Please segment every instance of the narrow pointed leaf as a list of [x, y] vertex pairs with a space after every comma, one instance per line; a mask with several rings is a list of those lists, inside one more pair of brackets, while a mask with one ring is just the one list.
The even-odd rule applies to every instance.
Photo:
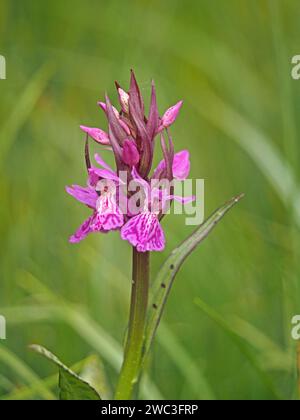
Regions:
[[49, 351], [43, 347], [38, 345], [31, 345], [30, 348], [32, 350], [43, 356], [55, 364], [59, 369], [59, 384], [60, 400], [101, 400], [99, 394], [86, 382], [70, 369], [63, 364], [56, 356]]
[[234, 205], [238, 203], [243, 196], [243, 194], [232, 199], [217, 210], [180, 245], [174, 250], [172, 252], [163, 265], [158, 273], [153, 285], [154, 292], [150, 308], [150, 312], [146, 330], [145, 345], [145, 350], [143, 358], [143, 364], [149, 351], [157, 330], [171, 288], [176, 275], [186, 259], [192, 252], [210, 233], [224, 216]]

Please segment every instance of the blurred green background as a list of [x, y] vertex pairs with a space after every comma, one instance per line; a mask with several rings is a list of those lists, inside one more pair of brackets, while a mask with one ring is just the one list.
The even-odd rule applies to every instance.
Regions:
[[[79, 245], [68, 244], [68, 238], [89, 212], [65, 193], [64, 186], [73, 183], [84, 184], [83, 135], [77, 127], [81, 124], [105, 128], [105, 117], [96, 105], [106, 91], [116, 101], [114, 79], [127, 87], [130, 68], [134, 68], [143, 93], [148, 99], [151, 77], [156, 82], [160, 112], [183, 97], [184, 107], [172, 132], [177, 150], [190, 148], [193, 178], [205, 178], [205, 206], [207, 215], [233, 195], [245, 191], [246, 197], [222, 222], [214, 232], [189, 259], [178, 275], [168, 303], [141, 392], [140, 398], [191, 399], [295, 399], [297, 395], [296, 342], [291, 339], [291, 317], [300, 312], [299, 286], [300, 213], [299, 196], [299, 137], [300, 83], [291, 78], [291, 57], [299, 53], [299, 2], [295, 0], [198, 0], [68, 1], [0, 0], [0, 53], [7, 59], [7, 80], [0, 80], [0, 231], [1, 237], [0, 288], [0, 313], [7, 317], [7, 341], [0, 341], [0, 398], [54, 398], [55, 368], [26, 349], [29, 343], [42, 343], [78, 371], [96, 360], [89, 355], [96, 355], [102, 366], [97, 373], [99, 388], [108, 397], [115, 382], [121, 359], [121, 348], [126, 328], [130, 291], [130, 247], [115, 234], [91, 236]], [[193, 228], [184, 226], [184, 216], [170, 216], [163, 221], [169, 243], [165, 252], [152, 256], [154, 274], [166, 256]], [[206, 303], [200, 307], [194, 302], [197, 297]]]

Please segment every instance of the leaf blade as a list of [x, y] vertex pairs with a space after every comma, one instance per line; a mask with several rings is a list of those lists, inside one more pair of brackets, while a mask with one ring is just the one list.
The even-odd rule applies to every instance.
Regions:
[[217, 210], [199, 227], [193, 232], [193, 234], [184, 241], [176, 248], [172, 252], [161, 268], [154, 282], [153, 288], [157, 290], [153, 297], [150, 308], [154, 309], [150, 315], [148, 320], [145, 337], [145, 345], [142, 365], [143, 365], [148, 354], [159, 324], [167, 299], [175, 277], [185, 260], [193, 251], [209, 234], [230, 209], [236, 205], [244, 196], [242, 193], [241, 195], [234, 197]]

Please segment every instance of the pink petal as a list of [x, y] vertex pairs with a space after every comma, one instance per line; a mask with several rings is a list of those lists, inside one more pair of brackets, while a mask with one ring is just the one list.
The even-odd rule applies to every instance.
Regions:
[[107, 170], [105, 169], [101, 169], [93, 167], [89, 168], [89, 173], [91, 176], [96, 175], [98, 176], [98, 181], [99, 179], [99, 178], [106, 179], [118, 182], [118, 183], [121, 182], [120, 178], [118, 177], [114, 171]]
[[127, 124], [120, 118], [119, 117], [119, 122], [122, 128], [123, 128], [127, 135], [130, 135], [131, 133], [131, 132]]
[[186, 150], [182, 150], [174, 155], [173, 166], [173, 175], [175, 179], [181, 180], [185, 180], [188, 176], [190, 171], [190, 167], [189, 152]]
[[[98, 102], [98, 104], [102, 109], [106, 114], [107, 112], [107, 106], [105, 102]], [[113, 105], [112, 108], [117, 118], [119, 119], [120, 116], [118, 111]]]
[[93, 219], [93, 215], [86, 220], [84, 222], [78, 229], [75, 233], [75, 234], [70, 237], [69, 240], [70, 243], [77, 243], [84, 239], [88, 234], [92, 232], [91, 227], [91, 223]]
[[[176, 179], [180, 180], [184, 180], [188, 177], [190, 170], [190, 166], [189, 153], [186, 149], [175, 154], [174, 157], [172, 169], [173, 171], [173, 177]], [[158, 165], [154, 171], [153, 177], [151, 178], [155, 179], [159, 179], [160, 173], [166, 169], [166, 165], [164, 160], [162, 160]]]
[[174, 195], [170, 195], [165, 197], [167, 201], [168, 200], [174, 200], [179, 202], [183, 204], [186, 204], [192, 202], [196, 200], [196, 196], [189, 196], [185, 197]]
[[81, 125], [80, 127], [82, 131], [83, 131], [86, 133], [97, 142], [104, 145], [109, 145], [110, 143], [109, 137], [107, 133], [104, 131], [98, 128], [92, 128]]
[[161, 120], [161, 122], [158, 132], [162, 131], [163, 129], [168, 127], [172, 125], [174, 123], [178, 116], [180, 108], [182, 107], [183, 101], [179, 101], [178, 103], [168, 109], [164, 114]]
[[123, 240], [127, 240], [130, 244], [136, 247], [139, 252], [154, 251], [162, 251], [165, 246], [165, 236], [157, 217], [154, 213], [146, 212], [138, 215], [132, 218], [125, 224], [121, 230], [121, 236]]
[[114, 172], [112, 168], [107, 164], [101, 156], [100, 154], [96, 153], [94, 156], [95, 159], [98, 164], [104, 168], [112, 172]]
[[102, 223], [104, 231], [116, 230], [120, 228], [124, 225], [124, 218], [122, 214], [116, 212], [116, 213], [107, 214], [101, 217], [103, 218]]
[[124, 140], [123, 147], [122, 158], [125, 163], [130, 166], [135, 166], [139, 163], [140, 157], [137, 147], [134, 141], [127, 139]]
[[94, 170], [95, 169], [94, 167], [90, 167], [88, 170], [88, 183], [87, 181], [88, 186], [93, 188], [94, 190], [99, 180], [99, 176], [97, 174]]
[[183, 204], [186, 204], [192, 202], [196, 200], [196, 196], [187, 196], [185, 197], [172, 194], [172, 195], [166, 194], [169, 192], [166, 190], [162, 190], [155, 188], [152, 189], [152, 194], [151, 199], [154, 201], [156, 199], [160, 200], [162, 202], [162, 206], [163, 208], [167, 201], [174, 200]]
[[95, 208], [98, 197], [98, 196], [94, 188], [88, 187], [82, 187], [77, 185], [73, 185], [71, 186], [66, 188], [67, 193], [74, 197], [75, 199], [91, 208]]
[[115, 201], [115, 196], [110, 194], [105, 194], [100, 196], [97, 202], [97, 212], [93, 221], [90, 228], [94, 231], [108, 231], [118, 229], [123, 226], [124, 222], [124, 216], [120, 211]]

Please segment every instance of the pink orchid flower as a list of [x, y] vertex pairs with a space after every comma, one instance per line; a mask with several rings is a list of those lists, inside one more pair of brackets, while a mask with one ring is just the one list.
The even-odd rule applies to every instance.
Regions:
[[[163, 230], [159, 221], [159, 217], [161, 209], [165, 208], [167, 201], [175, 200], [184, 204], [195, 200], [195, 196], [183, 197], [172, 194], [168, 194], [166, 191], [162, 191], [155, 188], [151, 190], [151, 185], [141, 178], [134, 167], [132, 171], [132, 176], [135, 181], [140, 184], [144, 191], [146, 199], [145, 199], [143, 211], [139, 214], [129, 219], [129, 221], [121, 228], [121, 238], [128, 241], [132, 245], [140, 252], [153, 251], [162, 251], [165, 246], [165, 236]], [[190, 171], [186, 169], [186, 174]]]
[[116, 195], [117, 186], [122, 182], [115, 172], [105, 162], [100, 155], [96, 154], [95, 159], [102, 168], [93, 167], [89, 168], [89, 173], [88, 186], [86, 187], [75, 185], [66, 188], [67, 192], [80, 202], [93, 210], [93, 214], [88, 218], [70, 238], [70, 243], [77, 243], [84, 239], [89, 233], [96, 232], [106, 232], [118, 229], [124, 224], [124, 217], [119, 208], [116, 201], [117, 193]]
[[[86, 187], [75, 185], [67, 188], [67, 192], [92, 210], [92, 214], [70, 238], [70, 242], [79, 242], [92, 232], [107, 232], [111, 230], [121, 230], [121, 238], [132, 244], [139, 252], [152, 251], [161, 251], [165, 245], [165, 237], [160, 222], [163, 211], [170, 202], [174, 200], [184, 203], [192, 201], [194, 197], [185, 197], [176, 196], [172, 192], [158, 186], [162, 181], [185, 180], [188, 176], [190, 169], [189, 151], [185, 150], [175, 153], [173, 143], [168, 130], [177, 118], [183, 102], [181, 101], [168, 109], [160, 119], [157, 105], [155, 85], [152, 81], [149, 113], [145, 115], [144, 101], [132, 70], [129, 90], [125, 91], [116, 81], [117, 90], [120, 106], [120, 111], [112, 105], [107, 95], [105, 102], [97, 102], [104, 111], [108, 121], [108, 130], [83, 126], [79, 126], [83, 131], [101, 146], [112, 151], [114, 155], [117, 170], [112, 169], [102, 158], [99, 154], [94, 155], [99, 167], [92, 166], [90, 162], [87, 139], [86, 146], [86, 161], [88, 172], [88, 182]], [[125, 172], [129, 180], [133, 180], [139, 184], [145, 196], [142, 209], [133, 212], [127, 207], [131, 196], [127, 190], [125, 195], [122, 191], [124, 182], [120, 178], [120, 172]], [[150, 178], [155, 146], [155, 138], [160, 133], [163, 158]], [[162, 133], [166, 128], [169, 142], [168, 148]]]

